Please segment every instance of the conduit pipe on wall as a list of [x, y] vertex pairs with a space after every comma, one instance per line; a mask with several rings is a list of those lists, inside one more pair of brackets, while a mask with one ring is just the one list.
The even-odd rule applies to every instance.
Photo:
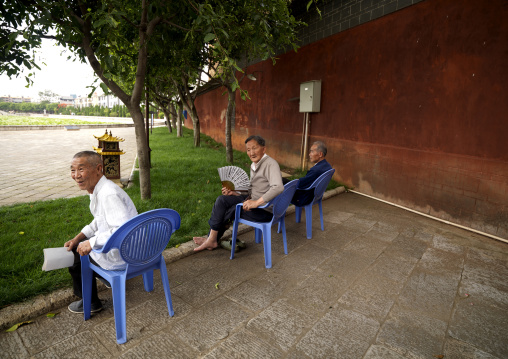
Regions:
[[393, 206], [424, 216], [444, 223], [456, 227], [469, 231], [506, 243], [508, 243], [508, 240], [500, 237], [483, 232], [474, 229], [469, 227], [464, 226], [442, 219], [408, 208], [391, 202], [374, 197], [357, 191], [352, 190], [348, 190], [348, 191], [380, 201]]
[[308, 148], [308, 144], [309, 120], [309, 113], [305, 111], [304, 115], [303, 128], [302, 137], [302, 141], [301, 162], [301, 166], [303, 172], [306, 169], [307, 165]]
[[301, 147], [300, 158], [300, 166], [303, 167], [303, 153], [304, 149], [305, 135], [305, 114], [304, 112], [304, 117], [302, 131]]

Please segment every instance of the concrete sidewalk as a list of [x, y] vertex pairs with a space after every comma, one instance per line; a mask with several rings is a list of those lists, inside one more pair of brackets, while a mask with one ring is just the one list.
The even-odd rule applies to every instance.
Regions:
[[[155, 277], [155, 290], [150, 293], [144, 292], [141, 278], [133, 278], [127, 285], [127, 320], [128, 342], [122, 345], [116, 345], [111, 291], [105, 290], [100, 293], [105, 309], [84, 323], [82, 315], [71, 314], [63, 303], [51, 312], [58, 313], [53, 319], [42, 315], [11, 333], [0, 332], [0, 358], [292, 358], [508, 358], [508, 248], [505, 244], [357, 194], [344, 193], [323, 201], [325, 230], [321, 232], [317, 207], [313, 214], [313, 239], [306, 240], [305, 223], [295, 224], [293, 215], [286, 217], [289, 255], [284, 255], [280, 233], [273, 235], [273, 269], [265, 270], [262, 245], [255, 244], [252, 230], [239, 236], [248, 245], [230, 261], [228, 252], [221, 249], [192, 254], [192, 244], [188, 243], [168, 253], [168, 270], [175, 314], [171, 319], [168, 315], [159, 274]], [[172, 252], [180, 259], [172, 262]]]
[[[77, 131], [66, 131], [65, 129], [40, 131], [33, 130], [17, 131], [0, 131], [0, 146], [2, 150], [2, 160], [0, 164], [0, 206], [59, 198], [67, 198], [86, 195], [86, 193], [80, 190], [70, 176], [70, 165], [73, 154], [85, 150], [93, 150], [93, 146], [98, 146], [98, 141], [94, 136], [102, 136], [105, 132], [106, 128], [97, 128], [93, 129], [81, 129]], [[121, 168], [121, 178], [129, 179], [136, 156], [136, 144], [134, 127], [125, 127], [119, 128], [112, 125], [106, 129], [114, 136], [124, 138], [125, 142], [120, 142], [120, 148], [126, 153], [120, 157]]]

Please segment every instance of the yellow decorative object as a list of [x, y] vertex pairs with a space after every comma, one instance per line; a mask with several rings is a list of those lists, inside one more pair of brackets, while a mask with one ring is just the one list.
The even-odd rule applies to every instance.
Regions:
[[113, 137], [110, 130], [110, 134], [107, 133], [107, 128], [105, 134], [99, 137], [98, 137], [94, 135], [94, 137], [100, 141], [109, 142], [121, 142], [125, 141], [125, 139], [118, 137]]
[[93, 147], [96, 152], [101, 155], [122, 155], [126, 153], [121, 150], [117, 152], [106, 152], [101, 148]]
[[105, 176], [109, 179], [120, 179], [120, 156], [126, 153], [119, 149], [119, 142], [126, 141], [122, 138], [114, 137], [111, 132], [108, 134], [107, 128], [105, 134], [99, 137], [94, 135], [94, 136], [98, 141], [98, 147], [93, 147], [96, 152], [101, 155], [103, 164], [103, 171]]

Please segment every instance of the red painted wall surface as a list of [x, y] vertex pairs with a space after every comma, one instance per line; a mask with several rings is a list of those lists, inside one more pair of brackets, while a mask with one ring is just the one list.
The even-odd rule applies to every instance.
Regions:
[[[328, 159], [336, 170], [336, 178], [360, 192], [502, 238], [508, 238], [508, 20], [508, 6], [505, 0], [480, 1], [474, 0], [428, 0], [344, 32], [329, 37], [279, 57], [275, 67], [270, 60], [248, 67], [245, 73], [254, 73], [257, 81], [243, 80], [241, 85], [249, 92], [251, 100], [244, 102], [238, 96], [233, 141], [235, 149], [244, 150], [243, 140], [250, 134], [260, 134], [267, 139], [267, 152], [285, 166], [299, 167], [303, 117], [299, 110], [299, 84], [311, 80], [322, 80], [321, 112], [310, 114], [310, 141], [323, 140], [329, 147]], [[203, 132], [224, 143], [224, 119], [228, 98], [220, 89], [198, 98], [196, 102]]]

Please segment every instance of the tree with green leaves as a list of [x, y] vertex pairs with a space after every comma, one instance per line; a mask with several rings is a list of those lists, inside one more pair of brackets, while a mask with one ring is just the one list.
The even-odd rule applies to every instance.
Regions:
[[[231, 125], [233, 120], [236, 97], [236, 91], [240, 90], [241, 99], [248, 99], [247, 91], [241, 91], [240, 84], [245, 74], [236, 76], [243, 71], [238, 64], [240, 60], [244, 62], [254, 59], [264, 60], [270, 57], [275, 60], [275, 52], [288, 46], [296, 48], [296, 27], [302, 24], [294, 19], [289, 13], [287, 0], [268, 0], [261, 3], [242, 0], [219, 1], [209, 0], [198, 3], [192, 3], [196, 16], [191, 32], [186, 34], [178, 33], [167, 43], [166, 52], [172, 59], [162, 71], [150, 71], [150, 88], [161, 96], [171, 88], [170, 92], [176, 91], [175, 97], [183, 106], [192, 120], [194, 132], [194, 145], [199, 147], [200, 131], [199, 117], [194, 102], [199, 94], [221, 86], [226, 88], [228, 95], [228, 104], [225, 130], [227, 161], [233, 163], [233, 154], [231, 140]], [[161, 62], [160, 60], [151, 56], [149, 61]], [[203, 80], [204, 76], [210, 80]]]
[[[87, 61], [102, 82], [100, 85], [105, 92], [110, 91], [114, 94], [125, 104], [133, 119], [136, 135], [138, 160], [140, 169], [140, 192], [143, 199], [151, 198], [149, 149], [145, 132], [144, 119], [140, 105], [144, 90], [148, 54], [163, 51], [164, 44], [152, 40], [174, 31], [187, 31], [196, 15], [185, 1], [153, 1], [145, 0], [139, 1], [117, 0], [92, 1], [88, 0], [53, 1], [39, 0], [13, 0], [9, 10], [14, 12], [15, 23], [19, 28], [16, 33], [24, 35], [30, 49], [39, 45], [41, 38], [49, 38], [68, 48], [83, 62]], [[12, 30], [9, 34], [10, 47], [18, 58], [28, 57], [28, 53], [21, 51]], [[20, 69], [15, 68], [9, 73], [14, 73]], [[130, 84], [123, 88], [120, 84]], [[114, 80], [121, 79], [121, 83]]]
[[[111, 92], [120, 99], [133, 119], [136, 135], [138, 161], [140, 169], [140, 191], [142, 199], [151, 199], [149, 150], [141, 104], [146, 84], [146, 77], [168, 70], [177, 89], [180, 100], [195, 123], [195, 145], [199, 145], [199, 123], [193, 102], [195, 97], [188, 89], [201, 81], [199, 73], [204, 62], [214, 65], [219, 64], [219, 73], [230, 82], [233, 92], [239, 88], [239, 83], [233, 75], [237, 70], [241, 71], [236, 60], [249, 53], [262, 59], [273, 56], [277, 47], [284, 43], [284, 37], [288, 36], [289, 43], [293, 43], [295, 21], [287, 12], [287, 0], [267, 0], [262, 2], [242, 0], [234, 0], [223, 2], [216, 0], [193, 1], [167, 0], [93, 0], [12, 0], [0, 7], [3, 19], [0, 23], [0, 34], [2, 50], [0, 68], [11, 76], [19, 74], [23, 66], [30, 69], [36, 66], [32, 49], [39, 47], [43, 38], [52, 39], [71, 50], [79, 61], [88, 62], [101, 82], [100, 86], [106, 93]], [[171, 41], [179, 45], [170, 47]], [[243, 42], [250, 46], [240, 46]], [[242, 91], [242, 99], [247, 95]], [[169, 46], [173, 51], [167, 51]]]
[[246, 75], [239, 65], [240, 62], [247, 63], [255, 59], [262, 60], [272, 58], [274, 65], [276, 53], [290, 47], [296, 51], [296, 29], [304, 23], [296, 20], [290, 13], [288, 8], [289, 0], [269, 0], [261, 2], [257, 1], [234, 0], [229, 1], [206, 2], [198, 6], [199, 16], [197, 20], [207, 31], [204, 39], [207, 44], [207, 68], [214, 71], [213, 80], [217, 81], [226, 88], [228, 95], [228, 102], [225, 127], [226, 159], [229, 163], [233, 163], [233, 151], [231, 137], [231, 128], [234, 117], [236, 102], [236, 91], [240, 90], [240, 95], [243, 100], [249, 98], [247, 92], [241, 89], [240, 83]]
[[50, 101], [56, 99], [60, 96], [50, 90], [46, 89], [46, 90], [37, 92], [41, 102], [52, 102]]
[[[21, 75], [24, 69], [29, 70], [40, 69], [32, 54], [33, 49], [40, 47], [44, 33], [41, 29], [33, 29], [34, 33], [29, 33], [23, 30], [25, 19], [30, 16], [30, 6], [28, 6], [29, 1], [4, 1], [0, 3], [0, 73], [5, 73], [10, 77], [14, 76], [16, 77]], [[29, 72], [25, 77], [27, 81], [27, 87], [34, 82], [31, 79], [33, 72]]]

